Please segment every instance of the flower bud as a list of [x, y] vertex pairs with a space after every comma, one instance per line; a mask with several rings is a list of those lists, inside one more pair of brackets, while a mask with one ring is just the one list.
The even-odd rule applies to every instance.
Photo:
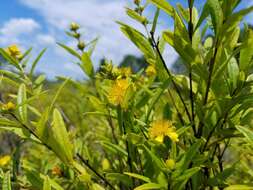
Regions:
[[81, 35], [80, 33], [74, 33], [73, 36], [74, 38], [79, 39]]
[[8, 104], [3, 104], [2, 106], [2, 110], [5, 111], [10, 111], [14, 110], [16, 106], [14, 106], [16, 105], [11, 102], [6, 103]]
[[77, 31], [80, 27], [77, 23], [72, 22], [70, 25], [70, 30], [73, 31]]
[[147, 76], [154, 76], [158, 73], [157, 72], [154, 66], [153, 65], [149, 65], [146, 69], [145, 71]]
[[144, 7], [143, 6], [139, 7], [140, 14], [141, 13], [144, 11]]
[[175, 167], [175, 160], [171, 159], [167, 159], [166, 162], [166, 166], [169, 168], [167, 169], [173, 170]]
[[135, 3], [138, 7], [140, 4], [140, 0], [134, 0], [134, 5]]
[[105, 170], [109, 170], [110, 168], [110, 163], [108, 159], [104, 158], [102, 161], [102, 169]]
[[85, 43], [83, 42], [79, 42], [78, 45], [78, 49], [82, 51], [83, 51], [85, 47]]

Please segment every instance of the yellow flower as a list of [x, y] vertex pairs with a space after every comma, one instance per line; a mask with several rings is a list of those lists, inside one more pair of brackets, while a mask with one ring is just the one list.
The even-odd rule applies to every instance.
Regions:
[[3, 104], [2, 106], [2, 110], [6, 111], [13, 110], [14, 110], [16, 106], [14, 106], [16, 105], [11, 102], [6, 103], [8, 104]]
[[179, 135], [175, 132], [172, 132], [168, 135], [173, 142], [178, 142], [179, 141], [178, 136]]
[[21, 51], [20, 50], [18, 46], [14, 44], [15, 45], [9, 45], [11, 46], [7, 47], [6, 51], [11, 57], [16, 58], [18, 59], [22, 57]]
[[173, 142], [177, 142], [179, 141], [178, 137], [178, 133], [177, 135], [175, 128], [172, 123], [171, 121], [165, 120], [158, 120], [151, 123], [151, 126], [149, 130], [149, 134], [150, 138], [155, 140], [161, 143], [163, 142], [165, 136], [168, 136]]
[[0, 158], [0, 166], [4, 166], [8, 164], [10, 162], [11, 158], [9, 155], [6, 155]]
[[156, 71], [155, 67], [153, 65], [149, 65], [146, 69], [146, 71], [145, 71], [147, 76], [152, 76], [156, 75], [157, 72]]
[[171, 170], [175, 168], [175, 161], [172, 159], [167, 159], [166, 162], [166, 166], [169, 167], [167, 168]]
[[126, 79], [119, 79], [117, 80], [116, 80], [109, 92], [108, 97], [109, 102], [115, 105], [122, 105], [128, 88], [130, 84], [128, 80]]

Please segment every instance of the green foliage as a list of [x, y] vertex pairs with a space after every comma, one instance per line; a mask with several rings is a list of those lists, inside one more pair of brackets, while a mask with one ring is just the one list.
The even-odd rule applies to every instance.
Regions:
[[[74, 57], [73, 63], [78, 65], [88, 80], [82, 81], [61, 77], [55, 82], [47, 81], [45, 75], [35, 75], [36, 66], [47, 49], [43, 49], [31, 63], [28, 58], [32, 52], [31, 48], [20, 56], [21, 52], [16, 46], [11, 46], [6, 49], [1, 48], [0, 53], [8, 67], [1, 67], [0, 72], [0, 92], [1, 96], [0, 111], [0, 182], [3, 190], [18, 189], [55, 190], [78, 190], [82, 189], [97, 190], [109, 189], [116, 190], [141, 190], [150, 189], [173, 190], [224, 189], [228, 190], [253, 189], [252, 149], [253, 145], [253, 100], [252, 64], [253, 32], [248, 26], [240, 27], [243, 17], [253, 11], [252, 6], [235, 12], [240, 0], [206, 0], [202, 10], [199, 14], [192, 0], [188, 0], [188, 8], [179, 4], [175, 8], [167, 0], [149, 0], [145, 4], [139, 0], [134, 0], [134, 8], [126, 8], [126, 14], [143, 27], [145, 33], [119, 21], [120, 30], [140, 51], [143, 55], [139, 60], [129, 55], [119, 67], [104, 59], [99, 69], [95, 70], [92, 54], [98, 41], [98, 37], [88, 42], [82, 39], [78, 24], [72, 22], [67, 35], [76, 40], [76, 47], [70, 47], [58, 42], [58, 45]], [[164, 55], [166, 44], [171, 45], [180, 56], [179, 67], [185, 69], [181, 74], [173, 73], [167, 66]], [[174, 20], [174, 29], [166, 29], [159, 34], [157, 28], [162, 11]], [[148, 19], [145, 9], [149, 6], [155, 6], [153, 20]]]

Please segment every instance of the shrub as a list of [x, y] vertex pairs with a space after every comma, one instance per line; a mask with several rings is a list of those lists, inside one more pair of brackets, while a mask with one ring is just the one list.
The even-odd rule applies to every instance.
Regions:
[[[189, 7], [185, 8], [180, 5], [173, 7], [165, 0], [150, 0], [149, 3], [155, 5], [156, 9], [152, 22], [145, 17], [145, 5], [140, 1], [134, 0], [134, 9], [126, 8], [126, 14], [144, 27], [146, 35], [126, 24], [118, 22], [121, 30], [144, 55], [148, 67], [135, 73], [129, 68], [118, 68], [106, 60], [96, 73], [91, 58], [97, 39], [87, 42], [82, 41], [78, 23], [72, 23], [68, 34], [77, 40], [76, 50], [59, 42], [59, 45], [75, 57], [84, 74], [90, 78], [86, 82], [60, 77], [61, 84], [45, 86], [45, 75], [34, 76], [34, 68], [45, 51], [41, 51], [28, 69], [28, 59], [31, 49], [22, 54], [16, 45], [6, 49], [0, 49], [1, 54], [8, 64], [12, 66], [11, 70], [2, 69], [1, 86], [5, 89], [1, 108], [0, 128], [15, 133], [20, 137], [11, 153], [0, 158], [2, 189], [57, 189], [120, 189], [124, 190], [165, 189], [177, 190], [182, 189], [253, 189], [252, 150], [253, 143], [252, 120], [253, 108], [252, 81], [253, 31], [244, 26], [243, 41], [238, 42], [241, 30], [240, 25], [244, 16], [253, 11], [253, 6], [236, 12], [235, 9], [241, 0], [207, 0], [199, 17], [193, 0], [188, 0]], [[180, 56], [186, 69], [186, 75], [173, 74], [168, 68], [163, 55], [165, 43], [173, 47]], [[166, 30], [158, 34], [156, 28], [161, 10], [174, 19], [174, 31]]]

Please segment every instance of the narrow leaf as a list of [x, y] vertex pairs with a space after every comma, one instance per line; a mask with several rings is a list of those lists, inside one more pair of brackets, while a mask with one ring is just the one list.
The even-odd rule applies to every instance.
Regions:
[[79, 59], [80, 61], [81, 59], [81, 57], [78, 52], [71, 48], [63, 44], [59, 43], [56, 43], [68, 52]]
[[11, 190], [12, 189], [11, 186], [10, 174], [8, 171], [5, 175], [4, 173], [2, 184], [2, 190]]
[[159, 8], [166, 12], [168, 15], [173, 16], [174, 12], [174, 8], [165, 0], [148, 0]]
[[29, 74], [31, 78], [33, 76], [35, 68], [37, 64], [45, 52], [46, 50], [46, 48], [42, 50], [36, 58], [32, 64], [31, 71], [30, 69], [30, 74]]
[[84, 52], [82, 55], [81, 61], [82, 61], [81, 65], [80, 65], [85, 74], [91, 78], [92, 78], [94, 74], [94, 70], [92, 62], [90, 56], [87, 52]]
[[163, 187], [159, 184], [153, 183], [146, 183], [148, 184], [144, 184], [140, 186], [135, 188], [134, 190], [148, 190], [153, 189], [151, 190], [156, 189], [160, 189]]
[[20, 105], [22, 105], [18, 107], [20, 117], [22, 122], [26, 123], [27, 121], [27, 105], [25, 103], [27, 100], [26, 88], [25, 84], [21, 84], [18, 91], [17, 100], [17, 104]]

